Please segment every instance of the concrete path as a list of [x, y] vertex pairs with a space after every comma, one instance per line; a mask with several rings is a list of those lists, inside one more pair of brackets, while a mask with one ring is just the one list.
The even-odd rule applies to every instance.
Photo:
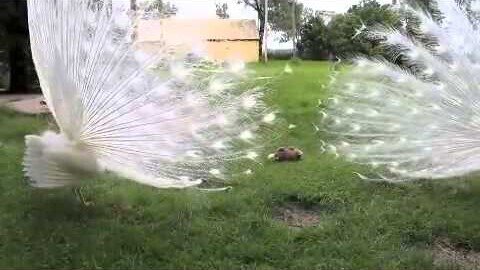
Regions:
[[18, 112], [28, 114], [38, 114], [49, 113], [48, 109], [40, 104], [43, 99], [42, 95], [28, 94], [30, 95], [0, 95], [0, 106], [5, 106]]

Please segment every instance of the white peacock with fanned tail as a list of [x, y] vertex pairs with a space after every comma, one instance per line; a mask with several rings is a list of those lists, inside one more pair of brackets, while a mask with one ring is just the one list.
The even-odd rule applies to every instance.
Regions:
[[255, 160], [258, 156], [259, 140], [265, 139], [269, 126], [275, 122], [275, 114], [262, 103], [265, 81], [246, 70], [242, 64], [219, 65], [191, 55], [180, 57], [165, 46], [154, 56], [146, 55], [136, 50], [133, 19], [123, 10], [109, 9], [90, 0], [28, 0], [28, 8], [30, 35], [33, 57], [45, 99], [59, 127], [59, 131], [47, 131], [40, 136], [34, 135], [26, 136], [27, 149], [24, 162], [26, 174], [34, 187], [49, 188], [81, 184], [87, 176], [108, 171], [144, 184], [162, 188], [194, 186], [211, 177], [223, 179], [229, 175], [229, 170], [238, 159]]
[[[439, 179], [466, 175], [480, 170], [480, 23], [453, 0], [436, 1], [442, 15], [440, 20], [433, 19], [428, 15], [412, 8], [406, 8], [418, 17], [420, 24], [419, 28], [428, 44], [397, 30], [391, 29], [373, 30], [366, 34], [378, 38], [394, 56], [404, 61], [404, 66], [410, 68], [403, 68], [381, 59], [357, 59], [355, 66], [338, 73], [331, 84], [332, 96], [327, 103], [326, 109], [321, 112], [325, 129], [334, 139], [323, 146], [327, 151], [345, 158], [353, 162], [370, 165], [375, 169], [377, 176], [371, 177], [360, 175], [363, 179], [394, 181], [418, 179]], [[478, 1], [472, 4], [472, 8], [478, 7]]]

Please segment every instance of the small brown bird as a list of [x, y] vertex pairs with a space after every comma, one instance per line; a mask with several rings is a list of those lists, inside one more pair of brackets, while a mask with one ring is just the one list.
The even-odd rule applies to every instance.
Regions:
[[285, 161], [297, 161], [302, 159], [303, 153], [302, 151], [297, 148], [293, 147], [279, 147], [275, 153], [269, 155], [269, 158], [273, 159], [280, 162]]

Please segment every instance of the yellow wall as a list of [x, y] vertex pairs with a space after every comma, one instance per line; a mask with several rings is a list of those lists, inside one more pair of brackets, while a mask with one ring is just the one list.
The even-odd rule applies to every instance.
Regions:
[[[259, 41], [209, 41], [202, 45], [203, 49], [202, 49], [211, 60], [220, 61], [238, 60], [246, 62], [255, 62], [259, 61], [258, 51], [259, 49]], [[142, 42], [137, 44], [138, 48], [148, 54], [157, 54], [162, 48], [162, 43], [152, 42]], [[191, 50], [188, 45], [184, 44], [181, 46], [175, 46], [175, 51], [180, 54], [185, 53]]]
[[247, 62], [255, 62], [259, 60], [258, 52], [259, 48], [259, 41], [208, 41], [206, 45], [206, 50], [207, 54], [211, 59], [219, 61], [232, 60], [241, 60]]
[[170, 49], [166, 49], [164, 44], [160, 42], [141, 42], [135, 44], [138, 49], [143, 52], [149, 55], [157, 55], [157, 54], [162, 52], [162, 50], [167, 50], [170, 54], [171, 55], [183, 55], [191, 51], [192, 50], [191, 46], [190, 46], [186, 44], [180, 44], [174, 47], [170, 47]]

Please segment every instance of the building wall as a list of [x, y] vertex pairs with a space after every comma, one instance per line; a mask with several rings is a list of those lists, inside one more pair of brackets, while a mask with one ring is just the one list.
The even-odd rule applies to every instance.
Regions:
[[[255, 40], [249, 40], [245, 41], [207, 41], [199, 46], [202, 54], [212, 60], [219, 61], [239, 60], [246, 62], [255, 62], [259, 61], [259, 57], [258, 53], [259, 49], [259, 41]], [[153, 55], [158, 53], [162, 48], [163, 44], [159, 42], [142, 42], [137, 44], [138, 48], [145, 53]], [[189, 45], [184, 44], [175, 46], [175, 52], [181, 55], [192, 51], [192, 49]]]
[[156, 55], [165, 51], [166, 49], [170, 54], [171, 55], [175, 55], [179, 56], [184, 55], [188, 53], [192, 50], [191, 46], [184, 44], [169, 45], [167, 49], [165, 44], [161, 42], [137, 42], [135, 45], [137, 49], [149, 55]]
[[246, 41], [208, 41], [206, 44], [206, 52], [209, 57], [214, 60], [220, 61], [237, 60], [241, 60], [247, 62], [255, 62], [259, 61], [259, 57], [258, 53], [259, 49], [259, 41], [255, 40], [248, 40]]
[[138, 48], [146, 53], [153, 54], [158, 53], [162, 48], [162, 43], [165, 48], [173, 49], [175, 53], [181, 55], [190, 52], [194, 52], [216, 61], [241, 60], [247, 62], [254, 62], [259, 60], [258, 54], [259, 46], [258, 33], [255, 20], [239, 20], [203, 19], [197, 20], [168, 18], [170, 19], [152, 20], [140, 20], [137, 28], [136, 39]]

